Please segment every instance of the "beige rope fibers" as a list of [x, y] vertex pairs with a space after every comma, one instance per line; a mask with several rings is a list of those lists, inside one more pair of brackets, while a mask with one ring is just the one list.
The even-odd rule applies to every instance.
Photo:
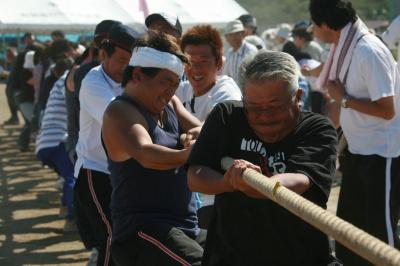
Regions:
[[[349, 223], [341, 219], [298, 194], [282, 186], [277, 182], [270, 179], [256, 171], [251, 169], [246, 169], [243, 174], [243, 178], [246, 183], [267, 197], [326, 234], [332, 237], [351, 250], [375, 265], [384, 266], [400, 266], [400, 252], [396, 249], [388, 245], [382, 241]], [[221, 160], [222, 168], [226, 171], [233, 163], [233, 158], [225, 157]]]

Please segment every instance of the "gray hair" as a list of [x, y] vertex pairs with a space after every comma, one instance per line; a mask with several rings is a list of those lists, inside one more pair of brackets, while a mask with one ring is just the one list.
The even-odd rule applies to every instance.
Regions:
[[296, 60], [289, 54], [282, 52], [277, 52], [261, 50], [252, 57], [250, 57], [245, 59], [240, 68], [240, 83], [243, 92], [247, 82], [251, 81], [278, 80], [286, 82], [291, 93], [294, 94], [299, 87], [298, 81], [300, 74], [300, 69]]

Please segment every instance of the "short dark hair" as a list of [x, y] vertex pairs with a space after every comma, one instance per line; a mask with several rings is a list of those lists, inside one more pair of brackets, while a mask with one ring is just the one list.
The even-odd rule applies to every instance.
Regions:
[[59, 39], [61, 40], [54, 41], [49, 48], [49, 55], [52, 60], [55, 61], [61, 57], [63, 57], [65, 53], [73, 50], [73, 46], [72, 45], [68, 40], [64, 39]]
[[33, 38], [34, 37], [33, 33], [29, 32], [26, 32], [25, 34], [24, 32], [23, 39], [28, 38]]
[[180, 46], [183, 52], [187, 45], [209, 45], [213, 54], [217, 60], [222, 57], [223, 49], [223, 44], [222, 39], [220, 33], [216, 29], [209, 25], [200, 25], [190, 28], [182, 37]]
[[306, 42], [309, 42], [313, 40], [313, 34], [309, 32], [306, 30], [300, 29], [302, 30], [292, 30], [292, 36], [294, 37], [298, 36], [297, 37], [303, 38]]
[[64, 32], [63, 32], [60, 30], [56, 30], [52, 32], [51, 35], [52, 37], [55, 36], [59, 37], [63, 39], [65, 38], [65, 36]]
[[68, 58], [61, 58], [57, 60], [53, 69], [54, 74], [58, 77], [59, 77], [67, 70], [71, 69], [73, 62]]
[[110, 57], [111, 57], [113, 53], [114, 53], [116, 49], [115, 48], [116, 46], [112, 43], [106, 40], [103, 40], [100, 46], [100, 49], [103, 49], [109, 58]]
[[352, 5], [351, 1], [345, 0], [310, 0], [309, 9], [311, 16], [311, 18], [316, 25], [320, 26], [324, 23], [330, 28], [334, 30], [340, 30], [344, 27], [350, 22], [355, 22], [357, 18], [356, 12]]
[[[134, 47], [142, 47], [150, 47], [154, 49], [172, 54], [176, 56], [184, 63], [188, 64], [189, 60], [186, 54], [182, 52], [179, 46], [176, 42], [176, 38], [167, 34], [158, 31], [150, 30], [146, 34], [136, 40]], [[161, 68], [147, 67], [140, 67], [140, 72], [153, 79], [161, 70]], [[132, 74], [135, 67], [129, 65], [124, 69], [123, 79], [121, 84], [123, 88], [132, 78]]]

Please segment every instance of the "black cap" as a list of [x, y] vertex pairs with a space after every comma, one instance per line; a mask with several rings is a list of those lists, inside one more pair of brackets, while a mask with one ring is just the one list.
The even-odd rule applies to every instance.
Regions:
[[145, 20], [145, 24], [147, 28], [149, 28], [153, 22], [157, 21], [158, 20], [162, 20], [168, 23], [171, 27], [175, 29], [179, 35], [180, 37], [182, 34], [182, 27], [179, 20], [177, 16], [165, 12], [161, 12], [159, 13], [154, 13], [149, 15]]
[[242, 15], [238, 18], [242, 23], [244, 27], [250, 27], [257, 28], [257, 23], [256, 18], [251, 15], [247, 14], [243, 14], [245, 15]]
[[118, 24], [122, 24], [121, 22], [113, 20], [104, 20], [97, 24], [94, 33], [94, 37], [101, 37], [105, 38], [107, 37], [110, 30], [114, 25]]
[[129, 52], [132, 52], [133, 46], [135, 41], [139, 36], [139, 35], [136, 31], [129, 27], [125, 25], [118, 23], [111, 28], [105, 41], [107, 41], [120, 48], [125, 50]]

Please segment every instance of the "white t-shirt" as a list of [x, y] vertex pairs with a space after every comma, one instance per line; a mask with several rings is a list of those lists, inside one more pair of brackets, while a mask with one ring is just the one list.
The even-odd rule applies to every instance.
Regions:
[[343, 131], [348, 142], [350, 152], [362, 155], [371, 155], [375, 154], [383, 157], [390, 158], [400, 156], [400, 91], [399, 74], [393, 57], [388, 49], [378, 38], [371, 34], [367, 34], [357, 44], [354, 50], [348, 73], [346, 85], [346, 91], [349, 96], [359, 99], [368, 99], [375, 101], [384, 97], [394, 96], [396, 114], [394, 118], [388, 121], [380, 118], [362, 113], [350, 108], [341, 108], [340, 121]]
[[79, 95], [80, 105], [80, 113], [79, 120], [80, 126], [78, 142], [76, 148], [78, 158], [75, 167], [75, 177], [79, 176], [79, 171], [81, 167], [105, 173], [109, 173], [107, 159], [106, 155], [101, 143], [101, 130], [103, 119], [103, 115], [109, 103], [117, 96], [121, 95], [123, 90], [120, 83], [117, 83], [110, 78], [104, 71], [101, 65], [90, 70], [83, 80], [82, 83]]
[[[239, 88], [233, 79], [227, 76], [218, 76], [215, 85], [205, 94], [201, 96], [197, 97], [193, 97], [193, 89], [189, 81], [182, 82], [176, 92], [176, 96], [181, 100], [186, 109], [201, 121], [205, 121], [208, 115], [215, 105], [221, 102], [229, 100], [236, 100], [240, 101], [242, 98], [242, 94]], [[201, 202], [202, 206], [213, 205], [214, 201], [214, 195], [208, 195], [200, 193]], [[195, 101], [191, 104], [193, 100]]]
[[237, 84], [239, 84], [239, 69], [244, 59], [257, 53], [258, 49], [253, 45], [247, 42], [243, 41], [242, 45], [241, 46], [236, 52], [231, 48], [227, 51], [226, 55], [226, 59], [223, 70], [223, 74], [228, 76], [234, 79]]
[[177, 97], [181, 100], [186, 109], [201, 121], [205, 121], [205, 120], [209, 113], [215, 105], [221, 102], [229, 100], [242, 100], [242, 94], [239, 88], [233, 79], [227, 76], [218, 76], [215, 85], [205, 94], [194, 98], [193, 89], [189, 81], [182, 82], [176, 92]]

